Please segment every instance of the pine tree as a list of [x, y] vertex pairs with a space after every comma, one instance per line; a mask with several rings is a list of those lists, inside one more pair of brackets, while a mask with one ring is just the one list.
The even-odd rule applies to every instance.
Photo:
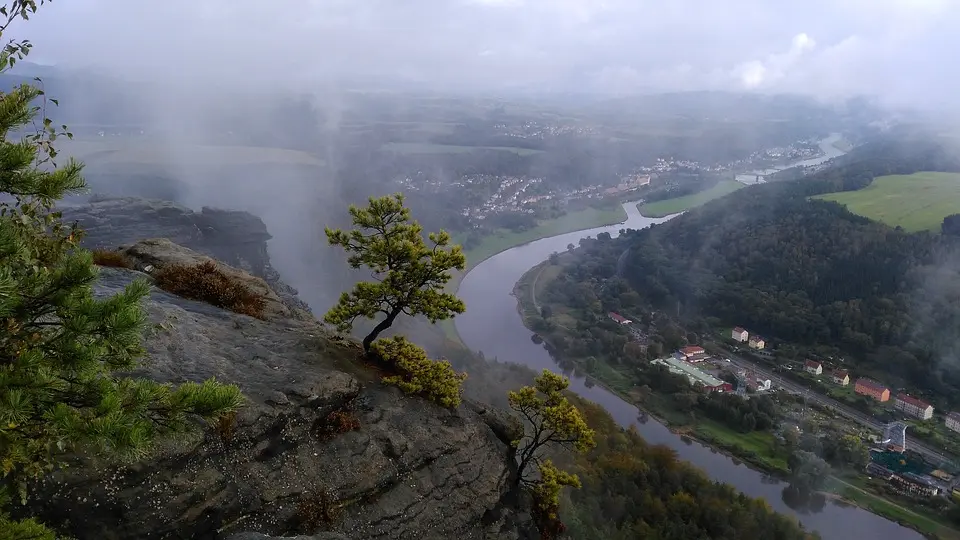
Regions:
[[[517, 484], [526, 488], [532, 494], [535, 504], [534, 515], [543, 538], [557, 538], [566, 528], [558, 518], [559, 496], [563, 487], [581, 487], [578, 476], [557, 468], [545, 454], [548, 447], [565, 448], [584, 453], [595, 447], [595, 433], [587, 424], [581, 412], [562, 394], [569, 387], [569, 378], [544, 370], [535, 380], [535, 386], [526, 386], [515, 392], [508, 392], [508, 399], [511, 409], [520, 414], [525, 422], [524, 435], [514, 443], [518, 450]], [[532, 471], [530, 465], [537, 465], [537, 471]]]
[[[26, 84], [0, 95], [0, 467], [2, 471], [0, 510], [15, 497], [25, 502], [29, 482], [59, 467], [68, 452], [99, 452], [112, 457], [141, 458], [156, 438], [187, 429], [191, 417], [215, 418], [237, 409], [243, 400], [237, 387], [212, 381], [174, 386], [122, 376], [142, 357], [141, 337], [146, 319], [140, 302], [149, 292], [149, 284], [139, 280], [112, 297], [94, 298], [92, 286], [98, 275], [90, 253], [77, 245], [83, 231], [65, 225], [52, 205], [65, 195], [83, 190], [82, 165], [72, 159], [57, 168], [53, 142], [68, 132], [54, 128], [44, 113], [38, 133], [11, 142], [18, 132], [30, 126], [47, 102], [40, 89]], [[34, 520], [14, 521], [0, 512], [0, 530], [5, 538], [53, 538], [53, 534]], [[37, 2], [18, 0], [0, 10], [7, 23], [0, 25], [0, 36], [17, 17], [25, 19], [37, 10]], [[29, 42], [9, 43], [0, 54], [0, 73], [30, 52]]]
[[528, 467], [532, 464], [541, 465], [545, 462], [543, 452], [548, 445], [563, 448], [568, 448], [584, 454], [595, 446], [594, 431], [590, 429], [579, 410], [562, 394], [569, 387], [569, 378], [544, 370], [535, 380], [534, 386], [526, 386], [508, 393], [508, 400], [511, 409], [519, 414], [526, 423], [526, 429], [522, 439], [513, 442], [518, 448], [518, 482], [533, 488], [539, 481]]
[[372, 320], [379, 315], [385, 316], [363, 340], [364, 351], [369, 354], [371, 345], [380, 333], [389, 328], [400, 314], [424, 315], [432, 322], [447, 319], [464, 312], [465, 307], [462, 301], [454, 295], [442, 291], [451, 278], [450, 269], [465, 269], [465, 257], [459, 244], [445, 249], [450, 243], [450, 235], [443, 231], [427, 235], [432, 247], [424, 240], [421, 226], [411, 218], [409, 209], [404, 206], [402, 193], [391, 196], [369, 199], [369, 205], [363, 209], [352, 205], [349, 210], [355, 229], [348, 232], [326, 228], [326, 234], [331, 245], [343, 247], [349, 253], [348, 262], [352, 268], [368, 267], [373, 271], [374, 282], [358, 282], [351, 292], [342, 294], [338, 303], [325, 315], [324, 320], [342, 331], [350, 331], [355, 320], [361, 316]]

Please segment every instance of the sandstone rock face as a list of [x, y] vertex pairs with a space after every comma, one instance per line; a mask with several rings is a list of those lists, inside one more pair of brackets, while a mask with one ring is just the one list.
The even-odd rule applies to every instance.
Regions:
[[63, 217], [66, 222], [77, 222], [87, 232], [83, 242], [88, 249], [113, 249], [134, 244], [144, 239], [163, 238], [264, 279], [289, 309], [310, 312], [309, 307], [297, 297], [298, 292], [281, 280], [279, 274], [270, 263], [266, 242], [272, 237], [261, 219], [247, 212], [217, 209], [206, 207], [197, 212], [172, 202], [129, 197], [119, 198], [100, 198], [87, 204], [63, 208]]
[[[137, 375], [175, 383], [213, 378], [238, 384], [250, 401], [232, 423], [225, 423], [164, 445], [145, 462], [130, 466], [85, 461], [48, 477], [37, 488], [30, 511], [81, 540], [146, 539], [168, 538], [262, 540], [283, 536], [320, 540], [418, 539], [514, 539], [538, 537], [512, 486], [516, 467], [507, 443], [514, 427], [509, 420], [475, 403], [451, 411], [381, 384], [377, 375], [358, 363], [359, 347], [355, 342], [333, 336], [316, 321], [275, 318], [263, 321], [154, 290], [145, 305], [151, 323], [145, 341], [149, 353]], [[104, 267], [95, 291], [99, 294], [114, 294], [143, 273]], [[139, 243], [145, 261], [150, 251]]]

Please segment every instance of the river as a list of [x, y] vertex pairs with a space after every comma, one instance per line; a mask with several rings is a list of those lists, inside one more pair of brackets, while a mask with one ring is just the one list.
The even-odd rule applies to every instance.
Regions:
[[842, 139], [842, 135], [838, 133], [834, 133], [818, 142], [818, 144], [823, 154], [817, 157], [767, 169], [749, 171], [746, 173], [736, 175], [736, 180], [745, 184], [764, 183], [763, 177], [789, 168], [800, 167], [807, 167], [821, 164], [845, 153], [836, 147], [834, 144]]
[[[546, 349], [530, 340], [533, 334], [522, 323], [512, 289], [526, 271], [545, 260], [554, 252], [563, 252], [570, 243], [577, 244], [580, 239], [603, 232], [616, 236], [622, 228], [641, 229], [667, 220], [675, 216], [657, 219], [640, 216], [635, 203], [625, 203], [628, 220], [621, 224], [580, 231], [543, 239], [504, 251], [486, 260], [471, 270], [462, 280], [458, 293], [468, 307], [467, 311], [455, 319], [457, 330], [464, 343], [471, 349], [481, 351], [487, 356], [528, 366], [538, 372], [543, 369], [561, 371]], [[572, 375], [570, 388], [583, 397], [604, 407], [621, 426], [634, 425], [648, 442], [668, 446], [676, 451], [679, 457], [701, 468], [713, 479], [730, 484], [750, 496], [763, 498], [777, 511], [798, 517], [806, 529], [818, 531], [825, 540], [847, 540], [858, 537], [888, 539], [923, 540], [919, 533], [864, 510], [828, 500], [823, 508], [815, 512], [799, 512], [787, 506], [781, 494], [786, 484], [748, 467], [723, 454], [701, 444], [683, 439], [652, 419], [642, 423], [638, 422], [639, 412], [637, 408], [599, 386], [587, 386], [583, 377]]]

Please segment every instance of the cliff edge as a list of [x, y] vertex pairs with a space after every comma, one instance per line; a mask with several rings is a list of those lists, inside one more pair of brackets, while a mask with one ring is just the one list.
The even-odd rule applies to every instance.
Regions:
[[[145, 461], [132, 465], [75, 460], [69, 468], [51, 475], [38, 486], [30, 508], [39, 518], [79, 539], [176, 538], [258, 538], [300, 534], [341, 540], [419, 538], [428, 539], [537, 538], [530, 518], [513, 489], [514, 455], [508, 444], [517, 427], [502, 415], [470, 402], [453, 411], [380, 384], [378, 375], [357, 361], [360, 348], [354, 341], [334, 335], [314, 319], [272, 312], [263, 321], [154, 289], [144, 304], [150, 322], [143, 342], [148, 352], [137, 375], [174, 383], [212, 378], [238, 384], [250, 402], [232, 420], [163, 445]], [[143, 241], [123, 249], [137, 269], [102, 268], [95, 290], [98, 295], [114, 294], [152, 267], [203, 255], [168, 241]], [[229, 271], [254, 278], [236, 267]]]

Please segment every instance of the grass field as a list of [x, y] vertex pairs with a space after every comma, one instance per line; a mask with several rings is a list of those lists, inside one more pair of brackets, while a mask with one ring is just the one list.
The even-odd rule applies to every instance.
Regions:
[[742, 433], [708, 419], [698, 419], [693, 432], [704, 441], [729, 450], [735, 456], [743, 458], [749, 456], [754, 464], [761, 465], [768, 470], [775, 470], [784, 474], [788, 469], [784, 451], [778, 448], [774, 435], [770, 432], [756, 431], [748, 433]]
[[960, 531], [955, 530], [943, 517], [937, 514], [932, 510], [920, 507], [907, 508], [896, 501], [880, 496], [872, 491], [879, 485], [879, 481], [871, 481], [860, 475], [853, 476], [849, 475], [842, 477], [832, 476], [827, 483], [825, 491], [839, 495], [847, 501], [876, 514], [904, 525], [909, 526], [926, 535], [945, 540], [960, 540]]
[[723, 180], [710, 189], [695, 194], [637, 205], [639, 210], [643, 216], [655, 218], [663, 217], [696, 207], [745, 187], [742, 183], [732, 180]]
[[555, 219], [546, 220], [539, 223], [537, 227], [518, 233], [510, 231], [503, 231], [485, 237], [481, 243], [466, 252], [468, 269], [488, 258], [507, 249], [543, 238], [581, 230], [620, 223], [627, 219], [627, 215], [621, 205], [617, 204], [616, 207], [605, 209], [590, 208], [571, 212]]
[[425, 143], [391, 142], [381, 146], [382, 150], [408, 154], [428, 153], [464, 153], [480, 149], [506, 151], [515, 153], [522, 156], [537, 154], [543, 152], [540, 150], [512, 147], [463, 146]]
[[172, 145], [169, 141], [146, 138], [128, 138], [124, 139], [82, 140], [67, 141], [58, 145], [58, 149], [64, 154], [92, 164], [119, 164], [132, 163], [148, 165], [181, 164], [214, 165], [220, 164], [241, 165], [272, 164], [285, 164], [323, 166], [324, 161], [313, 155], [302, 151], [271, 147], [196, 145]]
[[882, 222], [891, 226], [900, 226], [905, 230], [912, 232], [925, 230], [938, 231], [944, 217], [960, 211], [960, 173], [922, 172], [909, 175], [894, 175], [875, 178], [869, 186], [861, 190], [820, 195], [815, 198], [837, 202], [846, 206], [848, 210], [859, 215]]
[[845, 153], [849, 152], [853, 147], [851, 143], [845, 139], [842, 138], [834, 142], [832, 146], [838, 150]]

